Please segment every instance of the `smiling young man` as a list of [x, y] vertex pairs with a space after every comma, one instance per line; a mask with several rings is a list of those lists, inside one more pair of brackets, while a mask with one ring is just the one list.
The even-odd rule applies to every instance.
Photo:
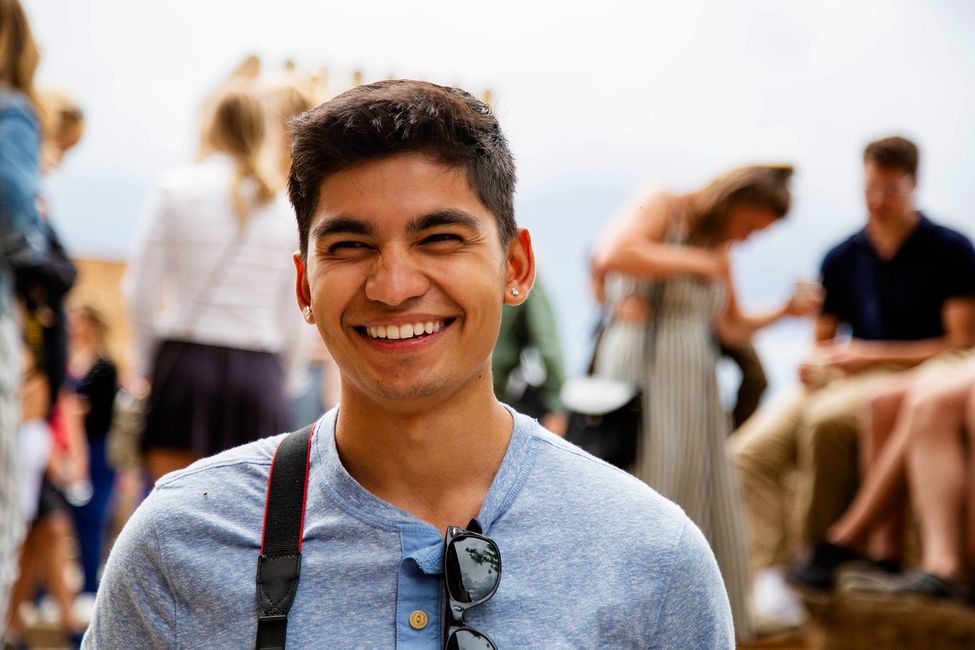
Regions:
[[[490, 363], [504, 305], [519, 305], [531, 291], [535, 270], [530, 235], [514, 223], [514, 166], [505, 138], [489, 108], [464, 91], [411, 81], [387, 81], [354, 88], [296, 120], [290, 190], [299, 225], [300, 250], [295, 256], [298, 302], [307, 322], [316, 326], [342, 374], [341, 405], [323, 416], [310, 439], [299, 559], [300, 575], [287, 618], [287, 647], [426, 648], [733, 648], [729, 605], [713, 555], [699, 532], [680, 510], [629, 475], [591, 457], [494, 399]], [[163, 478], [126, 526], [109, 559], [86, 647], [245, 647], [254, 645], [265, 596], [255, 586], [270, 472], [280, 436], [228, 451]]]

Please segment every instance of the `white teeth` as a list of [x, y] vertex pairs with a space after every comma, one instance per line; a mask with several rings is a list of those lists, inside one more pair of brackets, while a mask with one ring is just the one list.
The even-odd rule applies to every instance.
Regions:
[[418, 322], [414, 324], [392, 325], [383, 325], [366, 327], [366, 332], [370, 337], [380, 339], [397, 340], [406, 339], [427, 334], [431, 334], [440, 331], [443, 327], [443, 321], [429, 321], [425, 322]]

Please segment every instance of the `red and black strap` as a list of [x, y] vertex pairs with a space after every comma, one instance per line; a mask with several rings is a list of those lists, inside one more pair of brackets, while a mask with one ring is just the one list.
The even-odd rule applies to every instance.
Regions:
[[292, 605], [297, 588], [300, 572], [301, 552], [311, 444], [316, 425], [311, 425], [287, 435], [276, 450], [269, 477], [261, 549], [257, 569], [257, 599], [260, 610], [256, 638], [256, 650], [283, 650], [285, 646], [288, 611]]

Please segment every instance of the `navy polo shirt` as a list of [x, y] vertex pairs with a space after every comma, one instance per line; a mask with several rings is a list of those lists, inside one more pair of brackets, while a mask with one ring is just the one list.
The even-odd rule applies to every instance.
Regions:
[[952, 298], [975, 297], [975, 251], [970, 240], [960, 233], [932, 222], [922, 214], [919, 223], [890, 260], [881, 259], [869, 241], [865, 229], [849, 237], [828, 252], [821, 266], [821, 277], [826, 296], [822, 312], [833, 316], [849, 328], [853, 337], [865, 340], [906, 341], [940, 337], [944, 335], [942, 312], [945, 302]]

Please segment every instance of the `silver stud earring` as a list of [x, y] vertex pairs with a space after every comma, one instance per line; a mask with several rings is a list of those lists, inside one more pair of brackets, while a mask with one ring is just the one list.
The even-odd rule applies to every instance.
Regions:
[[310, 306], [305, 306], [303, 309], [303, 314], [306, 319], [310, 319], [312, 315], [312, 311]]
[[518, 296], [520, 293], [518, 289], [514, 287], [512, 287], [510, 291], [512, 296]]

